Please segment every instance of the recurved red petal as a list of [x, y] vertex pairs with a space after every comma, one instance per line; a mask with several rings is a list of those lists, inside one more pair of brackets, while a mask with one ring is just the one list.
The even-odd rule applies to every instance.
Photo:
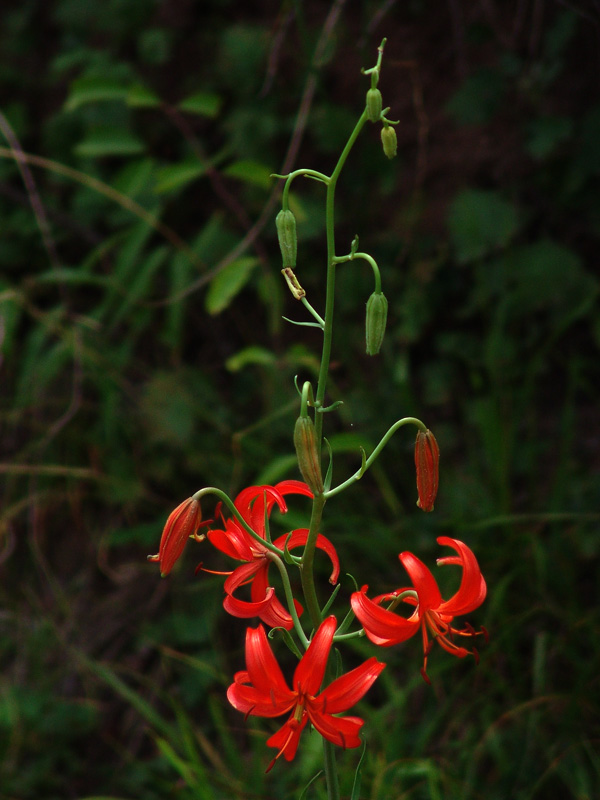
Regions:
[[[339, 558], [335, 549], [331, 541], [321, 534], [317, 535], [316, 547], [326, 553], [329, 557], [332, 563], [333, 567], [329, 580], [331, 584], [337, 583], [340, 569]], [[305, 545], [308, 537], [309, 529], [303, 528], [281, 536], [276, 539], [273, 543], [276, 547], [283, 549], [285, 545], [290, 550]]]
[[463, 570], [461, 582], [458, 590], [453, 597], [441, 604], [438, 609], [439, 613], [458, 616], [469, 612], [480, 606], [486, 596], [486, 584], [475, 556], [470, 548], [461, 541], [443, 536], [437, 539], [439, 544], [453, 548], [458, 554], [457, 556], [447, 556], [437, 560], [438, 565], [455, 564], [462, 566]]
[[369, 639], [374, 643], [381, 646], [390, 646], [405, 641], [418, 631], [421, 625], [418, 608], [408, 620], [386, 609], [382, 608], [366, 596], [367, 586], [363, 586], [361, 590], [352, 594], [351, 599], [351, 606], [356, 616], [361, 623]]
[[254, 602], [244, 601], [237, 598], [230, 594], [226, 594], [223, 602], [223, 606], [226, 612], [233, 616], [246, 619], [254, 617], [262, 617], [269, 607], [272, 602], [274, 595], [274, 590], [271, 586], [265, 596], [261, 601]]
[[418, 594], [420, 614], [424, 614], [427, 609], [436, 609], [442, 601], [440, 590], [434, 577], [426, 565], [419, 559], [410, 552], [404, 552], [399, 555], [400, 560], [404, 566], [408, 573]]
[[[271, 627], [282, 627], [289, 630], [293, 627], [293, 621], [289, 612], [282, 604], [271, 590], [271, 602], [263, 608], [259, 615], [262, 621]], [[265, 597], [270, 588], [268, 584], [268, 568], [258, 570], [256, 574], [251, 586], [251, 597], [253, 602], [260, 602], [263, 597]], [[300, 616], [303, 611], [302, 605], [294, 598], [294, 603], [297, 615]], [[270, 562], [264, 561], [267, 565]]]

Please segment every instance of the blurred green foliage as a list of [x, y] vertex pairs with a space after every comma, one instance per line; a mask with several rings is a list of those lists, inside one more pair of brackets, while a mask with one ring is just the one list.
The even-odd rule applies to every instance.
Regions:
[[[161, 581], [143, 556], [154, 551], [170, 508], [204, 484], [235, 491], [251, 483], [298, 477], [291, 443], [297, 400], [292, 378], [311, 379], [317, 370], [315, 332], [282, 322], [303, 317], [282, 282], [274, 225], [279, 187], [269, 174], [303, 165], [328, 172], [362, 108], [366, 83], [360, 74], [383, 36], [389, 37], [380, 87], [391, 118], [400, 118], [398, 159], [386, 161], [374, 127], [359, 140], [341, 180], [337, 212], [339, 252], [345, 252], [355, 234], [380, 263], [389, 308], [387, 339], [377, 360], [364, 357], [363, 315], [372, 277], [357, 262], [340, 267], [331, 397], [345, 403], [326, 419], [338, 480], [346, 478], [395, 418], [416, 413], [435, 431], [443, 454], [440, 492], [433, 516], [417, 512], [410, 442], [398, 435], [356, 490], [328, 503], [325, 523], [349, 573], [381, 592], [404, 583], [396, 553], [408, 548], [433, 565], [436, 535], [458, 536], [474, 547], [488, 581], [490, 597], [478, 616], [492, 634], [478, 669], [435, 651], [430, 660], [433, 689], [421, 683], [418, 641], [385, 653], [388, 668], [360, 712], [367, 720], [361, 796], [373, 799], [592, 800], [600, 783], [599, 574], [598, 270], [600, 135], [596, 5], [529, 4], [471, 3], [360, 3], [115, 0], [5, 2], [0, 13], [0, 385], [2, 585], [0, 709], [0, 797], [4, 800], [296, 797], [319, 768], [319, 737], [308, 737], [297, 760], [264, 776], [266, 727], [229, 709], [223, 691], [242, 662], [243, 623], [223, 615], [220, 578], [194, 577], [190, 553], [173, 581]], [[320, 186], [296, 183], [291, 202], [298, 221], [300, 280], [317, 310], [323, 298], [323, 196]], [[339, 754], [348, 797], [358, 753]], [[289, 527], [307, 524], [298, 503], [285, 520]], [[372, 653], [363, 641], [348, 660]], [[345, 578], [339, 601], [347, 599], [353, 583]], [[324, 796], [318, 781], [307, 796]]]

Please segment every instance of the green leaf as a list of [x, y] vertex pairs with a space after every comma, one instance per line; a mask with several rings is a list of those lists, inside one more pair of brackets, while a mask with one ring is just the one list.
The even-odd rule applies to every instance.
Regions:
[[81, 157], [127, 156], [141, 154], [145, 148], [144, 142], [128, 131], [121, 128], [109, 127], [101, 127], [90, 132], [75, 148], [75, 153]]
[[195, 159], [174, 164], [166, 166], [159, 170], [155, 188], [155, 192], [159, 194], [172, 191], [181, 188], [206, 173], [206, 165]]
[[84, 76], [74, 80], [71, 84], [68, 97], [64, 106], [65, 110], [72, 111], [86, 104], [102, 101], [126, 100], [129, 89], [120, 81], [109, 77], [99, 76]]
[[141, 84], [132, 84], [127, 90], [125, 99], [128, 106], [136, 108], [154, 108], [160, 106], [161, 102], [160, 98], [151, 90]]
[[226, 368], [232, 372], [236, 372], [247, 366], [252, 364], [264, 366], [271, 366], [277, 361], [274, 353], [267, 349], [256, 345], [251, 345], [243, 349], [228, 359], [225, 364]]
[[264, 189], [268, 189], [272, 187], [274, 181], [271, 177], [272, 169], [259, 162], [251, 160], [238, 160], [229, 165], [223, 172], [226, 176], [240, 179], [243, 182], [258, 186]]
[[457, 195], [451, 205], [447, 222], [458, 261], [464, 263], [482, 258], [492, 251], [506, 246], [517, 232], [519, 225], [517, 210], [512, 204], [504, 200], [498, 192], [467, 189]]
[[218, 314], [226, 308], [237, 294], [241, 291], [248, 281], [254, 268], [258, 262], [258, 258], [251, 256], [245, 256], [236, 260], [220, 271], [210, 283], [206, 297], [205, 306], [208, 313], [212, 315]]
[[222, 100], [218, 95], [208, 92], [198, 92], [184, 99], [178, 104], [178, 108], [182, 111], [192, 113], [211, 118], [217, 117], [222, 104]]

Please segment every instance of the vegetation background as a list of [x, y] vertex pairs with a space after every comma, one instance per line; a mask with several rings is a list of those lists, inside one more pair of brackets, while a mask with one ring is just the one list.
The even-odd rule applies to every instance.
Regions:
[[[377, 800], [592, 800], [600, 788], [600, 536], [600, 472], [598, 251], [600, 232], [600, 4], [595, 0], [334, 0], [3, 0], [0, 16], [0, 570], [0, 799], [5, 800], [197, 800], [296, 797], [319, 767], [319, 742], [308, 737], [297, 760], [265, 776], [267, 727], [229, 709], [223, 690], [242, 663], [243, 624], [221, 610], [221, 579], [193, 573], [206, 550], [190, 547], [176, 575], [163, 582], [144, 556], [155, 551], [164, 521], [174, 505], [205, 484], [234, 492], [251, 483], [297, 477], [290, 434], [298, 405], [292, 376], [313, 377], [317, 350], [314, 332], [281, 321], [299, 314], [281, 278], [274, 223], [280, 186], [268, 176], [297, 166], [329, 171], [362, 109], [368, 83], [359, 68], [372, 66], [380, 39], [388, 37], [380, 88], [398, 126], [399, 155], [393, 163], [383, 157], [375, 127], [368, 127], [351, 155], [338, 192], [338, 240], [341, 253], [356, 233], [380, 264], [390, 308], [388, 333], [379, 358], [364, 356], [363, 314], [372, 279], [358, 264], [341, 268], [331, 394], [346, 404], [327, 420], [340, 480], [358, 467], [360, 446], [371, 449], [393, 420], [417, 414], [435, 431], [443, 454], [440, 491], [434, 515], [417, 511], [410, 435], [398, 435], [356, 489], [328, 504], [325, 531], [341, 552], [343, 569], [380, 592], [403, 583], [397, 552], [408, 548], [433, 565], [437, 535], [457, 536], [473, 546], [488, 581], [490, 597], [471, 621], [491, 631], [478, 668], [435, 651], [430, 662], [431, 688], [420, 679], [420, 642], [385, 651], [388, 669], [359, 712], [367, 719], [361, 797]], [[293, 192], [300, 239], [298, 275], [317, 309], [322, 298], [324, 240], [322, 188], [307, 180]], [[346, 795], [360, 754], [340, 754]], [[285, 522], [300, 524], [300, 501]], [[451, 569], [439, 573], [453, 591]], [[371, 651], [364, 642], [348, 660]], [[318, 781], [307, 796], [324, 797]], [[341, 602], [353, 587], [344, 577]]]

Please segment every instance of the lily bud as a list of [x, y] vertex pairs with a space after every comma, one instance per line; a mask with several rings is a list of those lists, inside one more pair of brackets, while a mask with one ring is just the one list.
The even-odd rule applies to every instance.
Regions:
[[368, 90], [366, 97], [366, 106], [369, 120], [374, 123], [378, 122], [380, 120], [382, 111], [382, 96], [380, 90], [376, 88], [372, 88]]
[[278, 214], [276, 218], [276, 225], [279, 243], [282, 255], [283, 263], [284, 268], [296, 266], [297, 248], [296, 221], [292, 211], [288, 209], [284, 210], [282, 209]]
[[397, 136], [394, 128], [389, 125], [385, 125], [381, 131], [381, 139], [385, 156], [389, 159], [395, 158], [397, 151]]
[[431, 431], [418, 431], [415, 446], [415, 460], [418, 495], [417, 505], [426, 512], [433, 511], [438, 488], [439, 474], [439, 449], [436, 439]]
[[159, 554], [148, 556], [148, 561], [159, 562], [162, 577], [166, 576], [172, 569], [174, 565], [181, 555], [190, 536], [194, 536], [201, 522], [201, 509], [199, 501], [190, 497], [171, 512], [164, 527], [159, 547]]
[[318, 455], [315, 426], [311, 418], [300, 416], [295, 423], [294, 434], [294, 442], [300, 471], [307, 485], [315, 495], [320, 494], [324, 491], [320, 462]]
[[388, 302], [385, 296], [382, 292], [373, 292], [367, 303], [366, 310], [366, 353], [369, 355], [376, 355], [379, 351], [384, 337], [386, 326], [388, 306]]

